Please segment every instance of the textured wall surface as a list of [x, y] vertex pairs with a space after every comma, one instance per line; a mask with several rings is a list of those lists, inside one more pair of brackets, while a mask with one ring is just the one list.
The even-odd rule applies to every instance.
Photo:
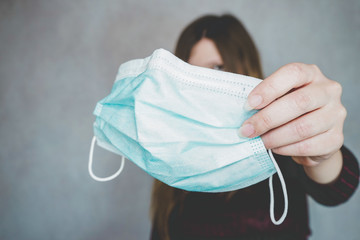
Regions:
[[[317, 64], [329, 78], [339, 81], [343, 86], [343, 102], [349, 111], [345, 127], [345, 143], [360, 158], [360, 110], [359, 106], [360, 74], [360, 2], [328, 0], [314, 1], [251, 1], [192, 1], [150, 1], [144, 0], [132, 1], [110, 0], [103, 1], [67, 0], [60, 1], [38, 0], [31, 1], [1, 0], [0, 5], [0, 239], [60, 239], [148, 239], [150, 227], [148, 213], [152, 178], [128, 161], [121, 176], [111, 182], [105, 183], [96, 182], [89, 177], [87, 170], [88, 153], [92, 135], [93, 111], [96, 102], [109, 93], [119, 64], [134, 58], [142, 58], [151, 54], [153, 50], [160, 47], [173, 51], [175, 42], [182, 28], [202, 14], [230, 12], [240, 18], [248, 28], [260, 50], [266, 76], [284, 64], [295, 61]], [[352, 240], [359, 238], [360, 195], [358, 191], [349, 202], [337, 207], [324, 207], [310, 200], [310, 212], [313, 240], [343, 239]], [[98, 175], [107, 175], [116, 171], [119, 165], [119, 157], [96, 147], [95, 154], [95, 168]]]

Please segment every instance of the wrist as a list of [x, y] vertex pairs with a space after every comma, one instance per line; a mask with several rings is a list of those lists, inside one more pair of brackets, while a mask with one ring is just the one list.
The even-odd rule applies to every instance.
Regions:
[[316, 159], [316, 160], [313, 158], [309, 161], [316, 162], [316, 164], [304, 165], [304, 170], [308, 177], [314, 181], [321, 184], [329, 184], [333, 182], [337, 179], [340, 174], [342, 168], [343, 162], [342, 152], [339, 150], [327, 158], [322, 158], [320, 161]]

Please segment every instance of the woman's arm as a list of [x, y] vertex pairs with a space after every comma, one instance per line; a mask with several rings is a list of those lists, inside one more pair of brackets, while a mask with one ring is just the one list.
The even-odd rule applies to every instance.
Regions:
[[[309, 178], [316, 182], [320, 184], [328, 184], [336, 180], [339, 176], [343, 166], [343, 158], [341, 150], [339, 150], [336, 152], [331, 156], [327, 159], [315, 164], [305, 165], [303, 164], [305, 172]], [[310, 162], [313, 160], [306, 158], [308, 157], [292, 157], [294, 161], [299, 163], [307, 161]]]
[[350, 198], [357, 188], [359, 184], [359, 165], [354, 155], [344, 146], [340, 149], [343, 161], [341, 169], [336, 179], [326, 184], [321, 184], [315, 181], [308, 177], [309, 173], [305, 173], [302, 168], [298, 168], [298, 179], [305, 190], [310, 196], [318, 202], [322, 204], [330, 206], [337, 205], [346, 201]]

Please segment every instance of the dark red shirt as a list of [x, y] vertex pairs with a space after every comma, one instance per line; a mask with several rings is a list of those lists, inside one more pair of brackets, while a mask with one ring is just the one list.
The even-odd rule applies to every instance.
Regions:
[[[331, 206], [340, 204], [348, 200], [358, 186], [359, 180], [359, 165], [353, 154], [343, 146], [342, 151], [344, 161], [341, 173], [337, 180], [331, 184], [324, 185], [316, 183], [306, 176], [302, 166], [297, 164], [289, 157], [274, 155], [282, 172], [287, 186], [289, 205], [287, 217], [281, 225], [274, 225], [270, 219], [269, 189], [268, 180], [263, 181], [250, 187], [238, 190], [230, 200], [225, 199], [222, 194], [192, 192], [187, 195], [184, 202], [182, 212], [176, 206], [170, 217], [169, 229], [171, 240], [180, 239], [195, 240], [208, 239], [242, 239], [253, 240], [286, 239], [299, 240], [307, 239], [311, 232], [309, 226], [307, 200], [305, 196], [309, 195], [318, 202], [324, 205]], [[284, 207], [282, 188], [276, 173], [274, 177], [275, 205], [275, 215], [277, 220], [281, 215]], [[157, 230], [158, 226], [153, 226], [151, 240], [160, 239]]]

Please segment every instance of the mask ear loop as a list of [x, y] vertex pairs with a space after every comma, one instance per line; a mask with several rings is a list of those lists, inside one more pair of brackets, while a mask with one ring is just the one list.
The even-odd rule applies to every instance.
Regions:
[[283, 222], [286, 217], [288, 210], [288, 198], [287, 191], [284, 178], [278, 165], [274, 158], [274, 157], [271, 150], [269, 148], [268, 152], [273, 163], [275, 167], [281, 183], [284, 199], [284, 210], [282, 215], [279, 220], [275, 220], [274, 213], [274, 200], [273, 179], [273, 174], [269, 179], [270, 199], [270, 214], [271, 220], [275, 225], [279, 225]]
[[93, 179], [97, 181], [104, 182], [112, 180], [118, 176], [122, 171], [124, 167], [124, 156], [121, 156], [121, 163], [120, 167], [118, 171], [112, 175], [108, 177], [100, 178], [102, 177], [97, 177], [93, 172], [92, 168], [93, 158], [94, 146], [96, 141], [96, 137], [94, 136], [92, 139], [89, 156], [88, 170], [90, 175]]

